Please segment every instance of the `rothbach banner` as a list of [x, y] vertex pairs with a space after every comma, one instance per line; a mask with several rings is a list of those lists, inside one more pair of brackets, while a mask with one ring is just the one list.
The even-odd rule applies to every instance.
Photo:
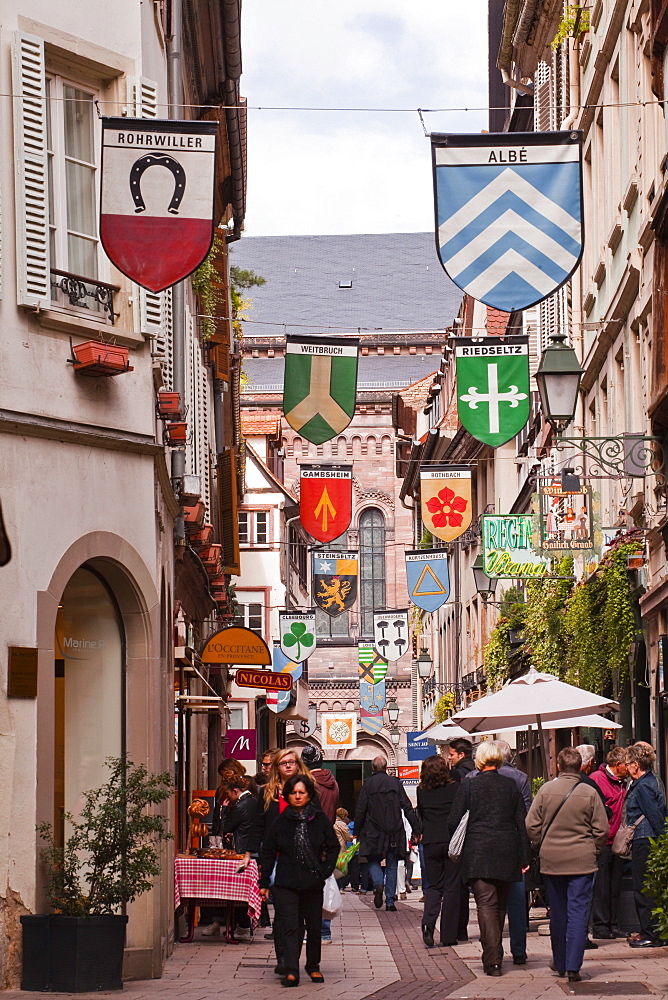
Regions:
[[480, 134], [431, 134], [436, 216], [436, 240], [439, 257], [447, 274], [460, 289], [489, 306], [507, 312], [524, 310], [551, 295], [570, 278], [580, 261], [583, 248], [582, 160], [582, 133], [578, 131]]
[[424, 527], [433, 535], [447, 542], [454, 540], [470, 527], [472, 516], [471, 495], [471, 479], [472, 475], [470, 466], [435, 466], [424, 466], [420, 470], [421, 516]]
[[217, 122], [102, 118], [102, 151], [100, 237], [107, 256], [120, 271], [149, 291], [158, 292], [190, 275], [207, 256], [213, 240], [213, 207]]

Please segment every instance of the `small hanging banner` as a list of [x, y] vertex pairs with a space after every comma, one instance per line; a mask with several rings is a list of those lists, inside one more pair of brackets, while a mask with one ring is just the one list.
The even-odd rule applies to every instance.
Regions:
[[458, 337], [455, 342], [458, 412], [461, 423], [473, 437], [493, 447], [498, 447], [513, 438], [525, 425], [529, 415], [530, 396], [529, 389], [529, 358], [528, 337], [511, 336], [506, 338], [484, 337], [481, 341]]
[[274, 645], [272, 649], [272, 669], [274, 673], [289, 673], [294, 681], [298, 680], [302, 675], [303, 671], [303, 663], [294, 659], [287, 657], [279, 645]]
[[323, 749], [338, 749], [342, 748], [355, 749], [357, 745], [357, 717], [355, 713], [336, 713], [321, 713], [321, 744]]
[[359, 557], [357, 552], [328, 552], [316, 551], [313, 556], [313, 600], [318, 607], [332, 617], [336, 617], [353, 607], [357, 597]]
[[384, 680], [387, 670], [387, 660], [382, 657], [375, 649], [373, 643], [365, 642], [360, 642], [358, 645], [358, 666], [360, 683], [365, 682], [372, 684], [379, 683]]
[[582, 133], [578, 131], [457, 135], [431, 134], [436, 217], [436, 240], [439, 257], [446, 273], [460, 289], [489, 306], [507, 312], [523, 310], [550, 296], [570, 278], [580, 262], [583, 250]]
[[314, 611], [305, 613], [289, 612], [279, 612], [280, 647], [286, 657], [303, 663], [314, 651], [316, 647], [316, 630], [315, 625], [316, 617]]
[[316, 444], [321, 444], [341, 433], [351, 422], [355, 409], [359, 339], [354, 338], [286, 335], [283, 408], [287, 423], [303, 437]]
[[470, 526], [472, 517], [471, 470], [469, 466], [443, 466], [426, 466], [420, 469], [421, 491], [421, 516], [424, 527], [433, 535], [445, 541], [452, 541], [462, 534]]
[[[409, 646], [408, 614], [407, 610], [377, 611], [373, 612], [374, 632], [374, 646], [381, 657], [390, 662], [396, 661], [405, 653]], [[374, 680], [382, 680], [384, 676], [378, 676], [374, 665]]]
[[559, 480], [554, 481], [539, 488], [540, 512], [541, 550], [555, 552], [590, 550], [594, 548], [592, 512], [592, 493], [590, 488], [583, 484], [578, 491], [564, 491]]
[[117, 118], [102, 118], [102, 139], [100, 239], [108, 258], [124, 274], [150, 292], [159, 292], [191, 274], [208, 255], [213, 239], [214, 183], [218, 122]]
[[342, 535], [350, 524], [352, 513], [352, 482], [353, 478], [352, 465], [338, 466], [300, 465], [300, 520], [306, 531], [319, 541], [326, 544]]
[[386, 701], [386, 691], [384, 682], [373, 684], [360, 680], [360, 728], [369, 735], [375, 735], [381, 731], [384, 725], [383, 712]]
[[407, 584], [410, 600], [418, 607], [430, 613], [442, 606], [448, 599], [450, 592], [448, 553], [443, 549], [409, 551], [405, 552]]

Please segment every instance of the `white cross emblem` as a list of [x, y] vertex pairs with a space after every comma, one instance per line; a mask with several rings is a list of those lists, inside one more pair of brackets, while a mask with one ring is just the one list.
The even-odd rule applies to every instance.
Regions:
[[499, 403], [504, 401], [510, 403], [511, 408], [516, 408], [520, 401], [527, 398], [527, 394], [519, 392], [516, 385], [510, 386], [508, 392], [499, 392], [498, 381], [498, 364], [489, 364], [487, 368], [488, 374], [488, 380], [487, 393], [481, 393], [476, 386], [469, 387], [468, 394], [460, 396], [461, 400], [469, 405], [470, 409], [477, 409], [479, 403], [487, 402], [489, 406], [489, 433], [494, 434], [499, 433]]

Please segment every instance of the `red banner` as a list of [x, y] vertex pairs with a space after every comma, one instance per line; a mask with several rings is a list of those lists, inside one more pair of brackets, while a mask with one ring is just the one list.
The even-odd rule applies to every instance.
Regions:
[[301, 465], [300, 470], [300, 519], [303, 526], [315, 539], [323, 543], [329, 542], [343, 534], [349, 526], [352, 515], [352, 466], [329, 466]]

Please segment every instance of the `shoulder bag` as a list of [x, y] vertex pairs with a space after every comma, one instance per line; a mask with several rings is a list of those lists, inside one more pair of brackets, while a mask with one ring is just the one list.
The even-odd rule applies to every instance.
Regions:
[[631, 855], [632, 845], [636, 828], [645, 817], [643, 813], [634, 824], [621, 824], [613, 839], [611, 846], [611, 853], [622, 858], [627, 858]]

